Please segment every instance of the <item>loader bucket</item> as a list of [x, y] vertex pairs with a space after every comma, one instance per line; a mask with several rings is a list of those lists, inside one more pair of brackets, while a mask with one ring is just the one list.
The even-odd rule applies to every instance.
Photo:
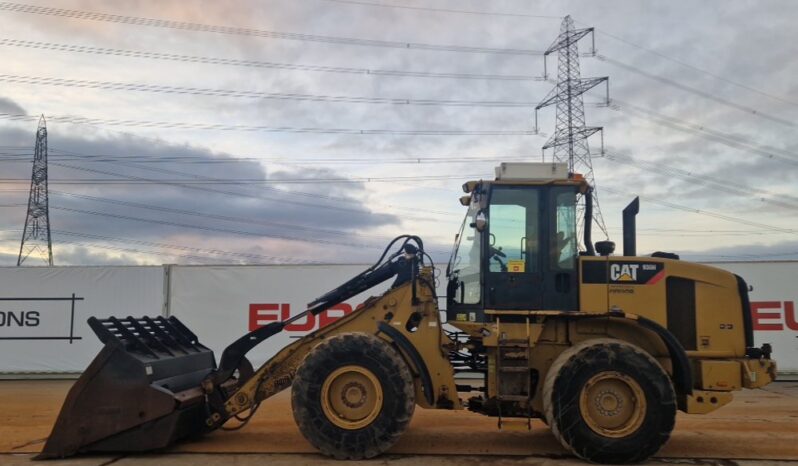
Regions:
[[38, 459], [61, 458], [81, 452], [134, 452], [163, 448], [183, 438], [197, 435], [209, 430], [205, 423], [207, 412], [200, 382], [216, 367], [212, 351], [199, 343], [196, 336], [174, 317], [103, 319], [92, 318], [87, 321], [105, 346], [70, 390], [51, 433]]

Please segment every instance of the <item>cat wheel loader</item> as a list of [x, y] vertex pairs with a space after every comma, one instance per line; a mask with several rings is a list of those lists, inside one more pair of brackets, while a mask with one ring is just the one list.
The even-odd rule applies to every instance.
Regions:
[[[274, 322], [242, 336], [223, 351], [217, 367], [213, 353], [175, 317], [91, 318], [88, 322], [105, 346], [73, 386], [39, 458], [60, 458], [83, 452], [150, 451], [218, 429], [238, 429], [251, 419], [262, 401], [290, 387], [294, 417], [303, 436], [322, 453], [340, 459], [368, 459], [389, 450], [407, 427], [416, 408], [470, 411], [495, 418], [500, 430], [530, 430], [534, 418], [542, 419], [565, 448], [587, 461], [603, 463], [641, 462], [658, 451], [674, 428], [676, 410], [699, 414], [711, 412], [732, 401], [733, 390], [762, 387], [776, 378], [770, 345], [754, 346], [747, 284], [740, 276], [709, 266], [684, 262], [671, 252], [636, 256], [634, 224], [637, 199], [624, 212], [624, 254], [613, 255], [614, 243], [591, 241], [591, 186], [560, 164], [501, 164], [494, 180], [467, 181], [461, 203], [468, 208], [446, 270], [445, 319], [439, 309], [434, 265], [417, 236], [399, 236], [388, 247], [374, 266], [310, 303], [306, 311], [282, 322]], [[369, 299], [354, 312], [290, 344], [256, 370], [246, 358], [248, 352], [292, 322], [321, 312], [398, 275], [400, 279], [388, 291]], [[584, 202], [584, 217], [577, 219], [578, 198]], [[577, 239], [580, 220], [584, 237]]]

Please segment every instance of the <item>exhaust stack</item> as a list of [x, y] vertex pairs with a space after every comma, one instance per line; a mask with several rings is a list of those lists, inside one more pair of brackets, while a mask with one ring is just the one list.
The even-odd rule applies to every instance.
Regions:
[[590, 256], [595, 256], [595, 250], [592, 241], [592, 225], [593, 215], [592, 192], [592, 188], [588, 187], [588, 188], [584, 195], [585, 197], [584, 226], [584, 245], [586, 250], [586, 254]]
[[623, 233], [623, 256], [636, 256], [636, 216], [639, 212], [639, 197], [637, 197], [622, 211]]

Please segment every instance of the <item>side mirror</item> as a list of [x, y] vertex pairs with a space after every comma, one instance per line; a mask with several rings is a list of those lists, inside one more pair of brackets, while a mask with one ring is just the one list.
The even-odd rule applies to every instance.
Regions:
[[482, 209], [475, 216], [474, 226], [476, 230], [480, 232], [484, 231], [487, 226], [488, 222], [487, 217]]

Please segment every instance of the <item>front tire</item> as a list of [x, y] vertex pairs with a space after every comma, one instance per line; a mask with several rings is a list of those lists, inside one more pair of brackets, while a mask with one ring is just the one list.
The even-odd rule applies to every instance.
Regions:
[[545, 380], [543, 391], [545, 415], [553, 434], [567, 448], [580, 458], [596, 463], [633, 463], [642, 461], [655, 454], [668, 439], [675, 423], [676, 397], [669, 376], [655, 359], [639, 347], [615, 339], [597, 339], [578, 344], [562, 353], [551, 366]]
[[399, 438], [409, 423], [415, 407], [414, 383], [407, 365], [395, 349], [382, 339], [371, 334], [349, 333], [333, 337], [315, 347], [308, 355], [299, 369], [292, 385], [292, 405], [294, 417], [300, 430], [307, 440], [323, 453], [334, 458], [356, 460], [374, 457], [389, 449]]

